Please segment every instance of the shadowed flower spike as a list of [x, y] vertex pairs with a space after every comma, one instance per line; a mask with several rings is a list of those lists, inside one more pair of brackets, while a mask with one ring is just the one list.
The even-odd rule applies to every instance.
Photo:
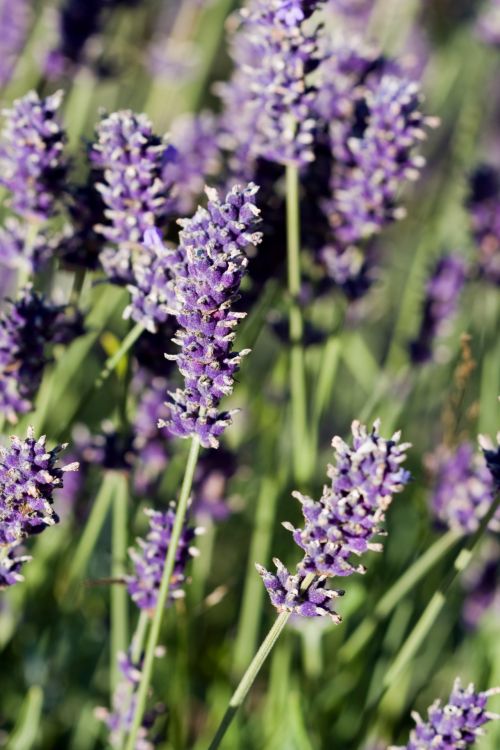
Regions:
[[181, 348], [181, 353], [172, 356], [185, 380], [185, 388], [169, 394], [170, 416], [168, 422], [160, 422], [160, 426], [167, 426], [171, 433], [183, 438], [196, 435], [204, 447], [218, 447], [218, 438], [231, 421], [232, 412], [220, 412], [218, 408], [221, 399], [232, 392], [234, 375], [238, 371], [242, 357], [249, 352], [231, 353], [236, 324], [246, 315], [231, 309], [238, 298], [238, 290], [249, 261], [244, 250], [259, 243], [262, 235], [254, 231], [260, 212], [255, 203], [256, 186], [251, 183], [245, 188], [234, 187], [222, 202], [214, 189], [207, 189], [208, 200], [207, 209], [199, 207], [192, 219], [181, 220], [180, 249], [184, 254], [186, 265], [185, 276], [178, 276], [176, 288], [180, 309], [177, 313], [177, 322], [181, 327], [174, 340]]
[[167, 247], [163, 242], [157, 229], [149, 229], [145, 232], [143, 244], [144, 252], [132, 260], [132, 272], [133, 280], [128, 286], [131, 296], [131, 301], [124, 311], [124, 318], [130, 318], [137, 323], [142, 323], [146, 329], [152, 333], [156, 332], [159, 325], [165, 322], [169, 314], [173, 314], [178, 306], [175, 290], [175, 281], [176, 275], [183, 272], [183, 263], [182, 256], [177, 248]]
[[297, 575], [291, 576], [277, 560], [278, 576], [274, 576], [259, 565], [258, 569], [274, 604], [283, 598], [278, 608], [300, 613], [307, 585], [303, 580], [309, 575], [318, 585], [319, 595], [324, 595], [323, 582], [327, 577], [344, 576], [365, 572], [364, 566], [352, 563], [352, 556], [359, 556], [368, 551], [381, 551], [381, 544], [372, 540], [383, 532], [382, 524], [394, 494], [402, 491], [411, 476], [402, 466], [409, 443], [399, 443], [401, 433], [395, 433], [389, 441], [379, 435], [379, 421], [369, 433], [365, 426], [356, 421], [352, 424], [353, 444], [352, 449], [338, 436], [331, 441], [335, 452], [335, 465], [328, 466], [328, 475], [331, 480], [331, 486], [325, 486], [320, 500], [316, 501], [297, 492], [292, 494], [301, 502], [305, 526], [298, 530], [288, 523], [283, 524], [293, 535], [294, 542], [304, 551], [304, 557], [297, 567]]
[[[486, 514], [494, 499], [494, 483], [484, 457], [475, 451], [471, 443], [463, 442], [452, 452], [444, 447], [437, 451], [428, 461], [428, 466], [434, 477], [434, 487], [431, 499], [432, 510], [437, 519], [451, 528], [471, 535], [478, 527], [482, 517]], [[500, 514], [490, 522], [490, 528], [494, 530], [500, 529]]]
[[424, 363], [430, 361], [433, 355], [433, 348], [436, 338], [443, 334], [447, 326], [456, 314], [460, 295], [465, 284], [467, 275], [467, 265], [464, 258], [455, 253], [442, 257], [437, 263], [427, 283], [421, 324], [417, 337], [410, 345], [411, 360], [415, 363]]
[[483, 726], [492, 720], [498, 720], [500, 716], [486, 710], [487, 702], [489, 697], [500, 693], [500, 688], [495, 688], [487, 691], [476, 693], [472, 682], [465, 690], [461, 686], [461, 680], [457, 678], [447, 704], [443, 707], [440, 700], [435, 701], [428, 710], [428, 721], [424, 721], [416, 711], [411, 715], [416, 723], [415, 729], [411, 732], [410, 739], [407, 745], [398, 748], [393, 747], [388, 750], [463, 750], [475, 746], [476, 741], [484, 734]]
[[58, 200], [64, 192], [67, 172], [67, 161], [64, 151], [66, 136], [57, 120], [57, 115], [64, 93], [60, 91], [42, 100], [33, 90], [13, 103], [12, 108], [3, 110], [4, 126], [1, 134], [0, 161], [0, 185], [4, 186], [11, 194], [10, 205], [15, 212], [28, 219], [43, 220], [51, 216], [55, 213]]
[[133, 251], [143, 240], [146, 230], [164, 225], [171, 207], [169, 196], [170, 185], [163, 180], [163, 171], [166, 165], [176, 157], [175, 149], [166, 140], [154, 135], [150, 120], [143, 114], [136, 114], [129, 110], [123, 110], [104, 117], [96, 128], [97, 139], [90, 151], [90, 159], [94, 169], [101, 172], [97, 186], [106, 207], [104, 213], [108, 223], [96, 225], [96, 229], [109, 241], [118, 245], [118, 250], [108, 249], [101, 254], [102, 263], [108, 276], [126, 281], [130, 279], [130, 269]]
[[[156, 604], [166, 558], [175, 519], [175, 506], [172, 505], [166, 512], [155, 511], [150, 509], [145, 511], [149, 518], [149, 531], [145, 539], [138, 539], [139, 549], [130, 548], [129, 553], [135, 568], [135, 574], [127, 577], [128, 590], [132, 599], [139, 608], [153, 612]], [[192, 543], [196, 536], [202, 533], [202, 529], [185, 526], [180, 537], [176, 552], [175, 564], [170, 587], [170, 601], [185, 596], [182, 588], [187, 581], [185, 570], [189, 560], [198, 554], [197, 549], [193, 547]]]
[[477, 249], [477, 268], [479, 277], [495, 285], [500, 285], [500, 173], [498, 169], [488, 165], [482, 165], [476, 170], [471, 179], [471, 190], [468, 202], [472, 233]]
[[0, 448], [0, 587], [10, 585], [20, 580], [19, 569], [29, 558], [17, 556], [17, 549], [20, 541], [31, 535], [39, 533], [59, 520], [53, 508], [53, 491], [62, 487], [64, 472], [78, 470], [78, 464], [74, 463], [60, 467], [58, 463], [58, 455], [66, 446], [56, 446], [53, 450], [47, 451], [44, 436], [36, 441], [32, 427], [28, 428], [27, 437], [23, 440], [14, 436], [10, 438], [10, 446]]
[[480, 436], [480, 443], [486, 462], [487, 467], [493, 478], [494, 484], [497, 492], [500, 491], [500, 431], [496, 437], [496, 446], [491, 439], [485, 436]]

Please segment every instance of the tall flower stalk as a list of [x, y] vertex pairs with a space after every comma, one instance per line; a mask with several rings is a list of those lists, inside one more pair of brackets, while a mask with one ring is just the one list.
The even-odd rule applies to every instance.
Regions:
[[185, 521], [196, 466], [201, 447], [217, 447], [219, 437], [231, 422], [233, 413], [219, 410], [220, 399], [232, 392], [234, 376], [246, 351], [237, 354], [231, 351], [237, 323], [245, 315], [231, 309], [238, 298], [238, 291], [248, 263], [245, 249], [260, 242], [260, 235], [252, 230], [259, 219], [259, 210], [255, 205], [256, 186], [250, 184], [245, 189], [233, 188], [222, 202], [214, 190], [207, 190], [209, 199], [207, 208], [199, 208], [192, 219], [181, 221], [180, 251], [185, 260], [184, 273], [181, 268], [175, 283], [179, 308], [176, 315], [180, 328], [174, 340], [182, 349], [175, 357], [186, 386], [169, 395], [170, 414], [167, 422], [159, 422], [177, 436], [190, 439], [189, 453], [148, 640], [131, 729], [126, 746], [127, 750], [134, 750], [144, 713], [153, 670], [154, 655], [159, 639], [164, 610], [171, 588], [179, 541]]

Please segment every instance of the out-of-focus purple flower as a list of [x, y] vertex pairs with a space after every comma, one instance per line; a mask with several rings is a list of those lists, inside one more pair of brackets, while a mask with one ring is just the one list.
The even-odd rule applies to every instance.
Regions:
[[[113, 748], [121, 748], [125, 737], [131, 730], [137, 702], [137, 693], [142, 674], [142, 661], [138, 664], [133, 663], [130, 653], [119, 652], [117, 657], [121, 678], [113, 694], [111, 711], [103, 707], [95, 708], [95, 716], [106, 724], [109, 730], [108, 743]], [[154, 750], [155, 745], [148, 738], [149, 731], [157, 719], [164, 711], [164, 706], [158, 705], [151, 710], [146, 712], [137, 735], [135, 750]]]
[[[470, 443], [465, 442], [459, 445], [453, 452], [443, 447], [434, 453], [428, 460], [428, 466], [434, 477], [434, 485], [431, 500], [431, 507], [434, 515], [441, 522], [468, 535], [477, 529], [482, 518], [488, 511], [494, 499], [494, 483], [483, 456], [475, 451]], [[500, 514], [491, 521], [491, 528], [500, 528]]]
[[35, 92], [31, 91], [22, 98], [15, 101], [12, 108], [2, 110], [5, 121], [1, 135], [0, 158], [0, 185], [4, 186], [11, 194], [10, 205], [15, 212], [28, 219], [43, 220], [54, 214], [59, 199], [64, 192], [68, 165], [65, 153], [65, 134], [57, 119], [57, 115], [64, 92], [60, 91], [42, 100]]
[[463, 257], [455, 253], [444, 256], [437, 262], [426, 285], [426, 293], [423, 305], [423, 313], [420, 327], [417, 337], [409, 344], [411, 358], [414, 363], [425, 363], [432, 359], [435, 340], [442, 335], [457, 311], [460, 295], [465, 284], [467, 276], [467, 264]]
[[24, 555], [19, 555], [19, 546], [15, 544], [9, 545], [0, 545], [0, 591], [3, 589], [13, 585], [24, 580], [21, 571], [23, 564], [30, 561], [32, 557]]
[[130, 303], [125, 309], [124, 316], [142, 324], [144, 328], [152, 333], [156, 333], [159, 325], [165, 323], [169, 314], [174, 314], [178, 306], [175, 289], [175, 280], [177, 275], [183, 272], [184, 260], [178, 249], [165, 245], [158, 230], [150, 229], [145, 232], [143, 247], [143, 253], [133, 258], [131, 272], [133, 280], [127, 285], [132, 297]]
[[318, 584], [319, 596], [327, 596], [324, 591], [324, 581], [327, 577], [346, 576], [364, 572], [364, 566], [352, 564], [352, 556], [359, 556], [368, 551], [381, 551], [381, 544], [373, 542], [373, 538], [383, 532], [381, 525], [394, 494], [400, 492], [409, 480], [409, 474], [402, 466], [409, 443], [399, 443], [400, 434], [396, 433], [389, 441], [379, 435], [379, 423], [375, 423], [371, 432], [358, 422], [352, 425], [353, 445], [351, 449], [339, 436], [332, 440], [336, 458], [335, 465], [328, 466], [328, 475], [331, 480], [331, 487], [325, 486], [322, 496], [318, 502], [297, 492], [293, 494], [301, 502], [305, 525], [303, 529], [297, 529], [287, 523], [283, 525], [293, 533], [294, 542], [304, 551], [304, 558], [297, 566], [297, 575], [291, 576], [277, 560], [278, 576], [274, 576], [259, 566], [258, 570], [272, 599], [284, 599], [277, 606], [278, 610], [310, 616], [317, 614], [333, 614], [329, 611], [313, 611], [308, 615], [303, 608], [307, 585], [304, 581], [309, 575]]
[[472, 630], [478, 627], [484, 615], [489, 615], [493, 618], [498, 618], [500, 614], [500, 546], [496, 539], [490, 537], [487, 544], [483, 543], [480, 548], [478, 558], [474, 560], [462, 577], [462, 585], [465, 592], [465, 598], [462, 610], [462, 617], [466, 626]]
[[76, 425], [72, 433], [72, 444], [82, 465], [97, 466], [107, 470], [130, 471], [133, 465], [135, 458], [133, 439], [130, 435], [124, 435], [118, 431], [112, 422], [105, 419], [101, 424], [101, 429], [99, 433], [93, 434], [86, 425], [80, 424]]
[[2, 31], [0, 42], [0, 87], [5, 86], [9, 81], [11, 77], [18, 58], [27, 37], [28, 27], [31, 19], [30, 6], [28, 0], [0, 0], [0, 27]]
[[153, 77], [171, 82], [174, 86], [179, 86], [192, 78], [195, 73], [200, 62], [200, 55], [197, 47], [193, 42], [185, 40], [181, 41], [170, 38], [166, 40], [164, 35], [152, 41], [147, 51], [147, 66]]
[[134, 442], [134, 449], [136, 453], [133, 476], [135, 488], [139, 495], [151, 494], [161, 477], [169, 461], [168, 444], [168, 434], [166, 430], [160, 430], [157, 425], [160, 420], [166, 420], [168, 416], [168, 409], [165, 403], [165, 393], [168, 386], [167, 379], [160, 377], [146, 377], [141, 373], [135, 384], [141, 392], [133, 424], [135, 433]]
[[465, 690], [461, 686], [461, 680], [457, 678], [447, 703], [443, 707], [440, 700], [435, 701], [428, 710], [428, 721], [424, 721], [416, 711], [412, 714], [417, 726], [412, 730], [408, 744], [399, 748], [392, 748], [392, 750], [464, 750], [475, 745], [476, 741], [484, 732], [482, 727], [490, 721], [500, 718], [500, 716], [487, 711], [486, 707], [489, 697], [500, 692], [500, 688], [495, 688], [487, 691], [476, 693], [472, 682]]
[[0, 229], [0, 265], [7, 268], [23, 271], [32, 274], [38, 271], [54, 256], [59, 244], [59, 236], [51, 237], [42, 229], [38, 232], [33, 241], [30, 237], [30, 225], [14, 217], [8, 217]]
[[204, 111], [199, 114], [195, 115], [189, 113], [181, 115], [174, 120], [170, 129], [170, 137], [177, 151], [177, 157], [166, 166], [163, 174], [166, 182], [172, 184], [172, 197], [175, 202], [176, 212], [180, 215], [185, 215], [190, 213], [195, 209], [198, 199], [202, 196], [205, 184], [220, 173], [221, 165], [221, 155], [218, 143], [218, 124], [216, 119], [209, 111]]
[[244, 161], [251, 162], [260, 156], [278, 163], [304, 165], [312, 159], [312, 145], [315, 122], [311, 115], [311, 104], [315, 91], [308, 77], [318, 62], [317, 30], [313, 31], [306, 22], [320, 4], [322, 0], [251, 0], [241, 11], [241, 27], [233, 39], [232, 54], [236, 65], [231, 81], [218, 87], [225, 106], [222, 122], [226, 142], [244, 171], [236, 170], [236, 176], [241, 179], [247, 174]]
[[126, 281], [132, 280], [131, 269], [133, 252], [142, 241], [146, 230], [164, 225], [171, 206], [169, 195], [170, 187], [163, 178], [163, 172], [167, 164], [176, 158], [176, 151], [168, 142], [154, 134], [150, 120], [143, 114], [136, 114], [129, 110], [123, 110], [104, 117], [96, 128], [97, 139], [90, 152], [90, 159], [94, 169], [102, 172], [97, 186], [106, 207], [104, 212], [107, 222], [95, 228], [109, 241], [117, 245], [117, 249], [108, 249], [101, 253], [101, 261], [106, 272], [111, 278]]
[[[44, 367], [47, 361], [46, 348], [48, 344], [69, 341], [72, 328], [65, 316], [65, 308], [48, 303], [28, 286], [15, 301], [9, 303], [0, 315], [0, 408], [10, 422], [15, 422], [18, 415], [30, 410], [42, 377]], [[81, 318], [73, 320], [76, 327], [81, 324]]]
[[477, 267], [480, 277], [493, 284], [500, 285], [500, 174], [493, 166], [483, 165], [476, 170], [471, 179], [471, 190], [468, 202], [472, 233], [478, 250]]
[[500, 491], [500, 431], [496, 437], [496, 446], [491, 439], [485, 436], [480, 436], [480, 444], [482, 448], [487, 467], [492, 477], [497, 492]]
[[499, 0], [489, 0], [480, 15], [476, 23], [476, 33], [483, 42], [494, 47], [500, 47], [500, 4]]
[[193, 498], [193, 514], [203, 523], [204, 519], [210, 519], [214, 521], [221, 521], [228, 517], [231, 512], [227, 502], [227, 485], [229, 480], [235, 472], [237, 466], [234, 454], [228, 450], [220, 447], [217, 451], [207, 451], [199, 459], [195, 476]]
[[63, 486], [64, 472], [77, 470], [79, 465], [75, 463], [60, 467], [58, 463], [58, 455], [66, 446], [57, 446], [48, 452], [45, 442], [45, 437], [35, 440], [33, 428], [28, 428], [27, 437], [23, 440], [13, 436], [8, 447], [0, 447], [0, 546], [16, 544], [25, 537], [41, 532], [45, 527], [56, 524], [58, 519], [53, 509], [53, 491]]
[[185, 381], [185, 388], [169, 394], [170, 417], [165, 424], [172, 433], [184, 439], [195, 435], [204, 447], [218, 447], [218, 438], [230, 423], [232, 414], [218, 409], [221, 399], [232, 392], [234, 377], [247, 350], [239, 353], [231, 353], [235, 327], [244, 314], [231, 309], [237, 298], [239, 287], [248, 263], [245, 248], [257, 245], [261, 238], [259, 233], [254, 231], [260, 212], [255, 203], [256, 186], [250, 183], [245, 189], [233, 188], [222, 203], [215, 190], [207, 188], [208, 204], [206, 209], [200, 207], [191, 219], [181, 221], [180, 248], [186, 258], [186, 274], [177, 278], [176, 290], [180, 308], [177, 314], [177, 321], [181, 327], [173, 341], [181, 346], [181, 353], [173, 356]]
[[[131, 548], [129, 553], [135, 569], [135, 573], [127, 577], [128, 590], [132, 599], [139, 608], [153, 612], [156, 604], [175, 518], [175, 506], [173, 505], [165, 512], [155, 511], [151, 509], [145, 511], [149, 518], [149, 530], [145, 539], [138, 539], [139, 549]], [[174, 568], [170, 584], [169, 600], [184, 597], [183, 587], [187, 581], [185, 571], [189, 560], [197, 555], [197, 550], [192, 545], [197, 534], [201, 533], [200, 529], [189, 527], [185, 524], [176, 551]]]
[[70, 220], [58, 242], [57, 251], [58, 256], [67, 264], [71, 266], [82, 267], [89, 270], [96, 270], [99, 266], [99, 257], [104, 248], [105, 239], [95, 230], [95, 225], [100, 225], [104, 220], [104, 204], [100, 195], [95, 186], [97, 176], [94, 170], [91, 170], [87, 183], [70, 189], [67, 204]]

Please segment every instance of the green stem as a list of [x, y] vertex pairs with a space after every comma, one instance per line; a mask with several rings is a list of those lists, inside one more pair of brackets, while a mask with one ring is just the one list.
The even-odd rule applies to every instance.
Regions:
[[81, 579], [87, 566], [90, 557], [96, 545], [107, 515], [113, 495], [114, 487], [114, 479], [111, 472], [106, 473], [86, 524], [75, 553], [70, 567], [64, 593], [67, 593], [74, 583]]
[[379, 601], [375, 607], [371, 616], [366, 618], [362, 622], [340, 649], [339, 658], [342, 662], [346, 663], [355, 658], [372, 636], [380, 622], [387, 618], [396, 606], [457, 542], [460, 537], [455, 531], [450, 530], [435, 541], [403, 574], [391, 587]]
[[137, 734], [142, 722], [152, 675], [155, 651], [158, 644], [163, 616], [168, 597], [178, 544], [181, 534], [186, 514], [196, 466], [200, 448], [200, 443], [197, 437], [191, 437], [191, 444], [171, 536], [151, 628], [147, 644], [141, 680], [137, 695], [137, 701], [131, 729], [126, 746], [126, 750], [134, 750], [136, 744]]
[[500, 496], [499, 494], [482, 520], [477, 530], [470, 538], [466, 545], [460, 550], [448, 575], [439, 589], [435, 592], [417, 623], [403, 644], [392, 664], [386, 673], [381, 686], [370, 708], [374, 708], [388, 689], [392, 686], [397, 678], [415, 655], [432, 627], [437, 617], [445, 605], [447, 596], [453, 585], [469, 564], [490, 521], [500, 504]]
[[70, 303], [77, 307], [80, 301], [81, 294], [85, 283], [86, 275], [86, 268], [78, 268], [74, 274], [73, 283], [70, 295]]
[[259, 576], [256, 575], [255, 561], [264, 561], [268, 559], [272, 536], [274, 515], [279, 492], [279, 487], [276, 477], [268, 476], [263, 479], [257, 503], [255, 520], [249, 554], [242, 605], [234, 654], [234, 670], [237, 675], [241, 673], [255, 651], [265, 591]]
[[209, 750], [216, 750], [219, 746], [237, 711], [243, 702], [265, 661], [279, 637], [285, 626], [290, 616], [290, 612], [284, 612], [279, 615], [242, 678], [238, 686], [231, 697], [228, 707], [224, 716], [209, 747]]
[[[128, 499], [127, 478], [123, 473], [116, 473], [114, 481], [112, 529], [112, 551], [111, 574], [112, 579], [122, 579], [126, 572], [127, 548], [128, 540], [127, 517], [127, 503]], [[126, 587], [120, 584], [114, 584], [111, 588], [111, 694], [115, 689], [120, 676], [117, 662], [117, 653], [126, 651], [128, 646], [128, 593]]]
[[291, 350], [290, 373], [290, 382], [292, 417], [292, 449], [293, 455], [294, 477], [297, 482], [303, 483], [308, 479], [309, 471], [303, 446], [307, 444], [307, 420], [305, 362], [303, 343], [304, 324], [299, 299], [301, 284], [300, 251], [300, 215], [299, 192], [299, 178], [298, 167], [287, 164], [286, 171], [287, 240], [288, 286], [288, 291], [290, 296], [289, 329]]
[[137, 323], [124, 338], [122, 344], [112, 357], [107, 359], [101, 372], [95, 382], [95, 388], [97, 389], [101, 387], [125, 355], [132, 347], [145, 330], [143, 323]]

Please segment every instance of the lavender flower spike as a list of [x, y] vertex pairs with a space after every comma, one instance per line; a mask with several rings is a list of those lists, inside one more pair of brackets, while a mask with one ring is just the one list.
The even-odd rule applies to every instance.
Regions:
[[2, 33], [0, 40], [0, 87], [4, 87], [10, 80], [16, 63], [26, 39], [29, 25], [31, 20], [31, 8], [28, 0], [0, 0], [0, 26]]
[[448, 703], [443, 707], [438, 699], [428, 710], [428, 719], [426, 723], [416, 711], [412, 715], [416, 723], [415, 729], [411, 732], [410, 739], [407, 745], [397, 748], [393, 747], [388, 750], [463, 750], [474, 746], [477, 739], [484, 734], [482, 727], [491, 720], [499, 720], [500, 716], [486, 710], [487, 701], [490, 696], [500, 693], [500, 688], [496, 688], [483, 692], [476, 693], [472, 682], [465, 690], [461, 686], [460, 678], [456, 678]]
[[169, 161], [175, 158], [175, 149], [165, 140], [154, 134], [150, 120], [143, 114], [136, 114], [129, 110], [116, 112], [102, 119], [96, 130], [97, 140], [90, 152], [90, 160], [95, 170], [100, 171], [101, 177], [97, 186], [106, 207], [104, 211], [107, 223], [97, 225], [96, 229], [108, 240], [118, 245], [119, 251], [109, 249], [100, 256], [108, 276], [129, 280], [132, 251], [137, 244], [142, 242], [146, 229], [164, 225], [169, 209], [169, 185], [163, 178], [163, 170]]
[[65, 142], [65, 135], [56, 118], [64, 93], [59, 91], [45, 99], [40, 99], [33, 90], [13, 103], [12, 108], [3, 110], [5, 122], [1, 136], [0, 159], [0, 185], [4, 186], [11, 194], [10, 205], [15, 212], [29, 219], [42, 220], [55, 214], [57, 203], [64, 191], [67, 171], [67, 160], [64, 152]]
[[177, 294], [180, 304], [177, 320], [181, 327], [173, 341], [181, 346], [181, 352], [174, 357], [185, 380], [185, 388], [169, 394], [170, 417], [167, 423], [160, 422], [160, 426], [167, 426], [172, 433], [183, 438], [197, 436], [204, 447], [218, 447], [218, 438], [231, 421], [232, 412], [219, 412], [218, 407], [221, 399], [232, 392], [234, 376], [246, 351], [231, 353], [235, 325], [246, 315], [231, 309], [238, 297], [238, 290], [248, 263], [245, 249], [260, 242], [261, 234], [253, 231], [260, 213], [255, 203], [256, 186], [251, 183], [245, 188], [234, 187], [222, 203], [215, 190], [207, 188], [208, 202], [207, 209], [199, 208], [192, 219], [181, 221], [180, 248], [185, 254], [186, 264], [185, 275], [180, 275], [177, 282]]
[[[380, 437], [378, 420], [370, 432], [356, 420], [352, 425], [353, 443], [352, 449], [338, 436], [331, 441], [335, 451], [335, 465], [327, 467], [331, 485], [325, 487], [319, 502], [295, 492], [294, 496], [301, 502], [305, 524], [303, 529], [297, 529], [288, 523], [283, 524], [293, 535], [294, 542], [304, 551], [303, 559], [297, 566], [297, 573], [292, 577], [278, 559], [274, 561], [279, 571], [276, 577], [258, 565], [258, 569], [274, 605], [281, 611], [287, 611], [306, 616], [333, 614], [326, 599], [340, 595], [340, 591], [324, 590], [326, 578], [364, 572], [364, 567], [351, 561], [353, 556], [357, 557], [368, 551], [380, 551], [381, 545], [373, 539], [383, 532], [381, 525], [385, 519], [385, 513], [391, 503], [393, 494], [401, 492], [411, 476], [402, 466], [409, 443], [399, 443], [400, 433], [395, 433], [389, 441]], [[333, 613], [334, 621], [339, 616]], [[315, 611], [313, 604], [319, 606]]]
[[[171, 506], [166, 512], [147, 510], [150, 527], [146, 540], [138, 539], [139, 549], [131, 549], [129, 553], [135, 567], [135, 574], [127, 577], [128, 591], [133, 600], [139, 608], [152, 612], [155, 608], [175, 519], [175, 506]], [[173, 573], [170, 585], [170, 600], [184, 596], [183, 586], [186, 582], [185, 571], [188, 561], [199, 553], [191, 544], [196, 536], [202, 533], [202, 529], [184, 526], [177, 548]]]

